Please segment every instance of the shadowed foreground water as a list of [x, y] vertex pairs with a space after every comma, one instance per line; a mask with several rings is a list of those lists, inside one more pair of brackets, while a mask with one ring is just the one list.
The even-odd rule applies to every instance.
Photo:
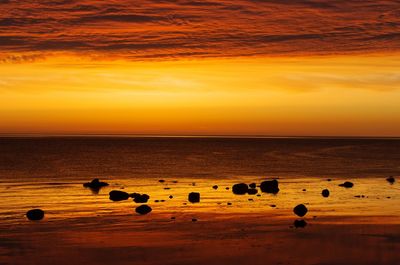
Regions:
[[[384, 179], [390, 175], [399, 175], [400, 145], [396, 140], [261, 139], [137, 139], [49, 138], [30, 139], [2, 138], [0, 148], [0, 264], [226, 264], [397, 264], [400, 252], [400, 188], [396, 182], [392, 185]], [[279, 194], [234, 195], [230, 188], [237, 182], [257, 183], [274, 177], [279, 177], [280, 189]], [[130, 200], [115, 202], [109, 201], [108, 192], [115, 190], [150, 194], [149, 204], [154, 210], [143, 217], [133, 211], [139, 205]], [[308, 224], [304, 229], [291, 227], [296, 218], [292, 210], [294, 206], [303, 202], [309, 210], [305, 218]], [[97, 176], [111, 184], [96, 194], [81, 185]], [[26, 210], [40, 208], [46, 211], [45, 219], [38, 222], [28, 221], [25, 216]], [[187, 194], [192, 191], [201, 192], [201, 203], [192, 204], [187, 201]], [[347, 180], [352, 181], [355, 187], [348, 189], [337, 186]], [[330, 195], [327, 199], [321, 196], [322, 189], [330, 189]]]

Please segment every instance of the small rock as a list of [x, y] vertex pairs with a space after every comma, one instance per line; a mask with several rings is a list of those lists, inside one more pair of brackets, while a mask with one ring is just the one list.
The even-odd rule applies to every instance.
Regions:
[[40, 209], [31, 209], [33, 210], [29, 210], [26, 214], [26, 215], [29, 220], [36, 221], [42, 220], [44, 217], [44, 211]]
[[327, 181], [330, 182], [333, 180], [329, 178], [328, 177]]
[[386, 179], [390, 184], [394, 184], [395, 180], [396, 179], [392, 176], [391, 176]]
[[99, 188], [104, 187], [109, 185], [108, 183], [100, 181], [98, 178], [93, 179], [91, 182], [85, 183], [83, 185], [84, 187], [91, 188]]
[[153, 209], [149, 206], [144, 204], [145, 205], [141, 205], [135, 209], [136, 213], [143, 215], [150, 213], [152, 210]]
[[228, 202], [227, 205], [229, 205], [229, 206], [233, 204], [230, 202]]
[[271, 204], [270, 207], [275, 208], [277, 206], [275, 204]]
[[166, 180], [161, 179], [157, 182], [162, 183], [166, 182], [164, 181]]
[[303, 192], [308, 191], [306, 189], [302, 189]]
[[145, 194], [139, 194], [134, 197], [134, 202], [137, 203], [147, 203], [150, 197], [149, 195]]
[[168, 187], [164, 187], [164, 190], [170, 190], [172, 188]]
[[324, 189], [323, 191], [322, 189], [322, 196], [325, 197], [329, 197], [330, 193], [328, 189]]
[[308, 211], [307, 207], [303, 204], [300, 204], [295, 207], [294, 206], [293, 212], [300, 217], [301, 217], [305, 216]]
[[254, 195], [258, 193], [258, 190], [254, 188], [250, 188], [252, 189], [248, 189], [247, 193], [250, 195]]
[[109, 193], [109, 199], [113, 201], [119, 201], [126, 200], [131, 196], [127, 193], [122, 191], [114, 190]]
[[192, 222], [196, 222], [197, 220], [198, 219], [194, 218], [193, 217]]
[[257, 188], [256, 187], [256, 183], [252, 183], [248, 185], [250, 186], [249, 187], [253, 189]]
[[263, 181], [260, 186], [262, 192], [269, 193], [277, 194], [279, 191], [279, 184], [277, 180], [271, 180], [269, 181]]
[[215, 190], [219, 189], [218, 188], [218, 185], [214, 185], [212, 188]]
[[171, 220], [176, 220], [176, 217], [173, 216], [172, 218], [171, 216]]
[[188, 198], [189, 202], [193, 203], [197, 203], [200, 202], [200, 193], [196, 192], [191, 192], [190, 194], [189, 192]]
[[248, 189], [248, 185], [244, 183], [240, 183], [238, 184], [234, 184], [232, 187], [232, 192], [237, 195], [243, 195], [247, 193]]
[[339, 186], [347, 188], [351, 188], [355, 185], [351, 182], [347, 181], [341, 184], [339, 184]]
[[231, 188], [227, 187], [224, 189], [228, 190]]
[[308, 223], [304, 220], [295, 220], [294, 223], [294, 227], [299, 228], [304, 228], [307, 224]]
[[173, 195], [171, 195], [170, 194], [169, 199], [172, 199], [173, 197]]

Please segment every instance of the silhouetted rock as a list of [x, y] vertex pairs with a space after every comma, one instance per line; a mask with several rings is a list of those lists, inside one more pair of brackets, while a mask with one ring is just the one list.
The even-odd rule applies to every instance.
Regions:
[[196, 192], [191, 192], [190, 194], [189, 192], [188, 198], [189, 202], [193, 203], [197, 203], [200, 202], [200, 193]]
[[272, 180], [268, 181], [264, 181], [260, 184], [260, 188], [262, 192], [269, 193], [277, 194], [279, 191], [279, 185], [277, 180]]
[[295, 207], [294, 206], [293, 212], [300, 217], [301, 217], [305, 216], [308, 211], [306, 206], [304, 204], [300, 204]]
[[333, 180], [329, 178], [328, 177], [327, 181], [330, 182]]
[[105, 182], [100, 181], [97, 177], [90, 182], [85, 183], [82, 185], [86, 188], [90, 188], [93, 192], [98, 193], [102, 187], [108, 186], [109, 184]]
[[145, 205], [141, 205], [134, 210], [139, 214], [144, 215], [149, 213], [153, 210], [152, 209], [150, 206], [143, 204]]
[[157, 182], [162, 183], [166, 182], [164, 181], [166, 180], [161, 179]]
[[219, 189], [218, 188], [218, 185], [214, 185], [212, 188], [215, 190]]
[[392, 176], [389, 177], [385, 179], [391, 184], [393, 184], [395, 182], [395, 178]]
[[258, 190], [254, 188], [250, 188], [252, 189], [248, 189], [247, 193], [250, 195], [254, 195], [258, 193]]
[[322, 189], [322, 196], [325, 197], [329, 197], [330, 193], [328, 189], [324, 189], [323, 191]]
[[231, 188], [227, 187], [224, 189], [228, 190]]
[[172, 188], [168, 187], [164, 187], [164, 190], [170, 190]]
[[192, 222], [196, 222], [197, 220], [198, 219], [194, 218], [193, 217]]
[[271, 204], [270, 207], [275, 208], [277, 206], [275, 204]]
[[114, 190], [109, 193], [109, 199], [113, 201], [118, 201], [127, 200], [130, 196], [131, 195], [127, 193], [122, 191]]
[[149, 195], [145, 194], [137, 194], [134, 198], [133, 202], [134, 201], [136, 203], [147, 203], [150, 197]]
[[230, 202], [227, 203], [228, 207], [229, 206], [233, 204]]
[[351, 188], [355, 185], [351, 182], [347, 181], [341, 184], [339, 184], [339, 186], [347, 188]]
[[171, 220], [176, 220], [176, 217], [173, 216], [172, 218], [171, 216]]
[[304, 220], [295, 220], [294, 223], [294, 227], [299, 228], [304, 228], [307, 224], [308, 223]]
[[308, 191], [306, 189], [302, 189], [303, 192]]
[[232, 187], [232, 192], [237, 195], [242, 195], [247, 193], [248, 189], [248, 185], [244, 183], [240, 183], [238, 184], [234, 184]]
[[29, 210], [26, 214], [27, 218], [30, 220], [35, 221], [42, 220], [44, 217], [44, 211], [40, 209], [31, 209], [33, 210]]
[[256, 183], [252, 183], [248, 185], [250, 186], [249, 187], [253, 189], [257, 188], [256, 187]]
[[172, 199], [173, 197], [173, 195], [171, 195], [170, 194], [169, 199]]

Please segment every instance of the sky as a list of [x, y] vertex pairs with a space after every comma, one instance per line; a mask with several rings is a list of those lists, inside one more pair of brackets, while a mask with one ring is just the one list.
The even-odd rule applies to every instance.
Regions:
[[53, 1], [26, 1], [0, 0], [0, 134], [145, 134], [168, 135], [255, 135], [288, 136], [400, 136], [400, 27], [400, 1], [307, 1], [303, 0], [283, 1], [242, 0], [232, 1], [191, 1], [141, 0], [77, 1], [73, 0]]

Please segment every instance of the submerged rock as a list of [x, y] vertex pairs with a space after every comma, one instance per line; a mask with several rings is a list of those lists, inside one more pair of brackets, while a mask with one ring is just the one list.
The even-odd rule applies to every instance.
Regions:
[[137, 194], [134, 198], [133, 202], [134, 201], [136, 203], [147, 203], [150, 197], [149, 195], [145, 194]]
[[150, 213], [152, 210], [153, 209], [149, 206], [144, 204], [145, 205], [141, 205], [135, 209], [136, 213], [143, 215]]
[[305, 216], [308, 211], [307, 207], [303, 204], [300, 204], [295, 207], [294, 207], [293, 211], [297, 216], [301, 217]]
[[218, 185], [214, 185], [212, 188], [215, 190], [219, 189], [218, 188]]
[[240, 183], [238, 184], [234, 184], [232, 187], [232, 192], [237, 195], [243, 195], [247, 193], [248, 189], [248, 185], [244, 183]]
[[264, 181], [260, 184], [260, 188], [262, 192], [269, 193], [277, 194], [279, 191], [279, 184], [277, 180], [272, 180], [268, 181]]
[[89, 188], [96, 193], [98, 193], [102, 187], [110, 186], [109, 185], [109, 184], [105, 182], [100, 181], [97, 177], [90, 182], [85, 183], [82, 185], [86, 188]]
[[42, 220], [44, 217], [44, 211], [40, 209], [31, 209], [33, 210], [29, 210], [26, 214], [26, 215], [29, 220], [36, 221]]
[[247, 193], [250, 195], [254, 195], [258, 193], [258, 190], [254, 188], [250, 188], [252, 189], [248, 189]]
[[355, 185], [351, 182], [347, 181], [341, 184], [339, 184], [339, 186], [347, 188], [351, 188]]
[[126, 200], [131, 196], [127, 193], [122, 191], [114, 190], [109, 193], [109, 199], [113, 201], [119, 201]]
[[294, 227], [299, 228], [304, 228], [307, 224], [308, 223], [304, 220], [295, 220], [294, 223]]
[[173, 195], [171, 195], [170, 194], [169, 199], [172, 199], [173, 197]]
[[253, 189], [257, 188], [256, 187], [256, 183], [252, 183], [248, 185], [250, 186], [249, 187]]
[[328, 189], [326, 189], [322, 190], [322, 193], [321, 193], [323, 197], [329, 197], [330, 193]]
[[157, 182], [162, 183], [166, 182], [164, 181], [166, 180], [161, 179]]
[[392, 176], [389, 177], [385, 179], [391, 184], [394, 184], [395, 180], [396, 179]]
[[191, 192], [190, 194], [189, 192], [188, 198], [189, 202], [193, 203], [197, 203], [200, 202], [200, 193], [196, 192]]

